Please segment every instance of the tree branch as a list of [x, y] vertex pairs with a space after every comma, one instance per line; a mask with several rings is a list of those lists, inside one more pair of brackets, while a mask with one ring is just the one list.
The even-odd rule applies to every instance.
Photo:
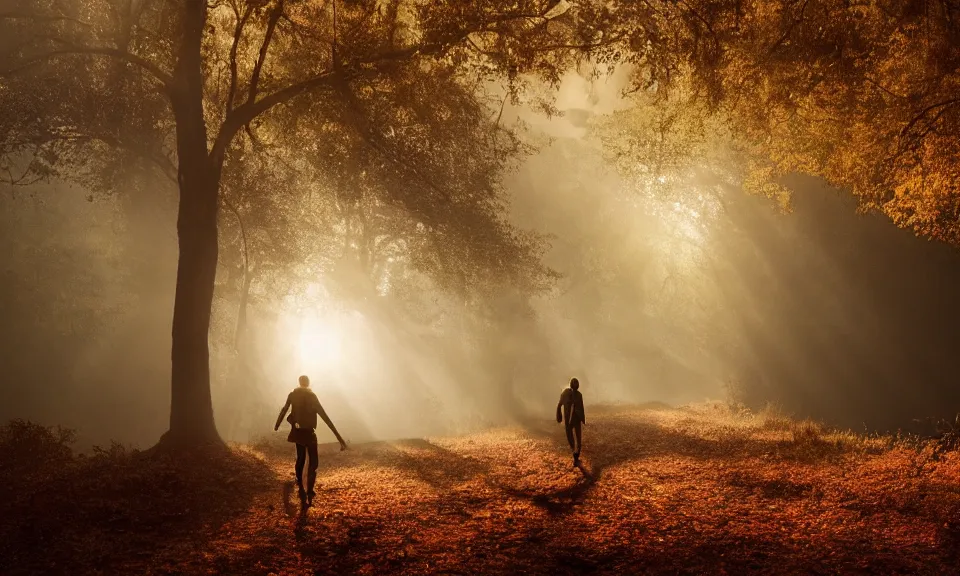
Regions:
[[586, 44], [552, 44], [533, 49], [534, 52], [539, 53], [565, 49], [574, 50], [588, 51], [593, 49], [612, 45], [622, 40], [626, 35], [617, 35], [608, 40], [602, 40], [598, 42]]
[[[33, 160], [31, 160], [18, 178], [14, 176], [9, 166], [4, 166], [4, 169], [7, 174], [7, 178], [5, 181], [0, 180], [12, 186], [17, 186], [21, 184], [33, 170], [32, 169], [32, 164]], [[36, 142], [32, 155], [35, 157], [40, 151], [42, 144]], [[42, 176], [38, 176], [25, 185], [31, 185], [43, 179]]]
[[805, 12], [809, 2], [809, 0], [804, 0], [798, 15], [791, 18], [791, 23], [778, 39], [768, 50], [768, 55], [771, 55], [778, 50], [789, 37], [797, 26], [802, 22], [805, 16]]
[[239, 42], [246, 22], [252, 13], [252, 5], [247, 5], [242, 15], [235, 12], [237, 19], [233, 40], [230, 52], [230, 86], [227, 99], [226, 107], [228, 116], [233, 109], [233, 105], [238, 83], [237, 56]]
[[239, 130], [257, 117], [275, 106], [283, 103], [303, 93], [324, 85], [329, 85], [334, 76], [333, 71], [328, 70], [310, 78], [277, 91], [255, 102], [248, 102], [235, 109], [225, 120], [220, 129], [210, 153], [210, 157], [214, 159], [222, 158], [230, 142]]
[[721, 47], [720, 41], [711, 23], [695, 9], [688, 4], [685, 0], [678, 0], [678, 3], [684, 6], [688, 11], [694, 15], [696, 19], [703, 23], [710, 35], [716, 49], [720, 49]]
[[881, 91], [893, 97], [903, 100], [908, 100], [909, 98], [900, 94], [894, 92], [884, 86], [880, 83], [868, 76], [864, 76], [864, 80], [869, 84], [875, 87]]
[[265, 35], [259, 53], [257, 61], [252, 72], [248, 94], [247, 103], [251, 103], [256, 100], [257, 92], [262, 69], [264, 63], [268, 52], [277, 23], [283, 13], [284, 1], [278, 0], [274, 7], [269, 14]]
[[[68, 134], [51, 134], [29, 141], [14, 143], [14, 149], [21, 149], [30, 144], [34, 146], [33, 156], [38, 155], [45, 146], [66, 143], [81, 145], [85, 143], [100, 142], [114, 148], [127, 151], [156, 165], [160, 172], [173, 183], [177, 183], [177, 168], [171, 159], [159, 150], [152, 150], [138, 141], [133, 142], [105, 134]], [[11, 177], [10, 184], [17, 184], [25, 180], [32, 170], [29, 165], [21, 177], [13, 180], [10, 170], [6, 169], [7, 174]], [[31, 183], [42, 180], [43, 176], [36, 178]]]
[[[887, 158], [887, 162], [892, 162], [898, 160], [908, 152], [916, 152], [922, 145], [924, 140], [935, 128], [940, 119], [954, 104], [960, 103], [960, 98], [957, 98], [929, 106], [915, 116], [903, 129], [898, 136], [896, 147]], [[918, 133], [911, 136], [910, 132], [915, 128], [917, 123], [929, 113], [937, 108], [941, 108], [923, 127]]]
[[157, 65], [143, 58], [122, 50], [106, 47], [85, 47], [79, 46], [64, 49], [51, 51], [43, 54], [32, 56], [21, 62], [19, 66], [5, 70], [0, 71], [0, 77], [13, 75], [60, 56], [79, 55], [99, 55], [117, 58], [138, 66], [152, 75], [162, 84], [164, 91], [169, 91], [172, 81], [172, 76], [164, 71]]
[[382, 53], [357, 60], [357, 64], [371, 64], [399, 60], [416, 55], [432, 55], [441, 53], [448, 48], [465, 40], [472, 34], [480, 32], [492, 32], [489, 26], [495, 24], [501, 24], [516, 20], [526, 20], [544, 18], [546, 13], [536, 14], [520, 13], [522, 14], [504, 14], [475, 23], [475, 26], [469, 26], [450, 34], [443, 40], [425, 44], [420, 44]]
[[343, 85], [340, 91], [345, 100], [355, 120], [354, 125], [362, 140], [402, 172], [405, 172], [421, 183], [435, 192], [444, 200], [449, 202], [451, 198], [450, 193], [424, 175], [414, 166], [403, 161], [397, 153], [381, 142], [367, 120], [361, 105], [349, 88]]
[[[286, 102], [301, 94], [322, 86], [330, 86], [337, 76], [337, 69], [327, 70], [307, 79], [278, 90], [259, 100], [255, 100], [260, 72], [272, 34], [270, 22], [275, 25], [282, 15], [282, 0], [271, 14], [271, 19], [268, 23], [268, 33], [265, 37], [251, 83], [250, 95], [245, 103], [232, 111], [223, 122], [209, 154], [210, 158], [218, 162], [222, 160], [230, 143], [237, 132], [256, 118], [275, 106]], [[449, 36], [446, 40], [389, 51], [354, 60], [352, 65], [367, 65], [397, 61], [417, 55], [431, 55], [441, 53], [449, 47], [461, 42], [473, 33], [485, 30], [488, 25], [522, 19], [543, 18], [544, 14], [511, 14], [491, 18], [479, 23], [476, 27], [468, 27]], [[563, 46], [554, 46], [549, 49], [557, 49]]]
[[92, 24], [67, 16], [34, 14], [22, 12], [0, 12], [0, 20], [33, 20], [39, 22], [68, 22], [77, 24], [89, 28]]
[[[949, 108], [951, 106], [960, 102], [960, 97], [956, 98], [953, 98], [930, 105], [919, 112], [908, 122], [900, 132], [898, 139], [901, 140], [912, 130], [914, 126], [930, 112], [939, 108], [945, 107]], [[937, 115], [937, 119], [942, 115], [943, 111], [942, 111]]]
[[234, 215], [237, 220], [241, 233], [242, 249], [243, 265], [245, 273], [246, 274], [249, 268], [248, 244], [246, 231], [242, 217], [235, 205], [223, 194], [220, 195], [222, 204]]
[[244, 224], [243, 219], [236, 207], [225, 195], [221, 194], [220, 197], [221, 204], [227, 208], [236, 218], [240, 229], [242, 245], [243, 273], [240, 301], [238, 309], [238, 316], [235, 329], [234, 350], [240, 350], [243, 335], [246, 328], [246, 313], [249, 291], [251, 280], [251, 270], [249, 260], [247, 237]]

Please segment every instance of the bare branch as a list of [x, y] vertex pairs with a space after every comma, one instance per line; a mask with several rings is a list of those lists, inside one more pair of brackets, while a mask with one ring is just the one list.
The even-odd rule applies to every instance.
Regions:
[[[96, 134], [88, 135], [69, 132], [58, 134], [54, 133], [43, 136], [32, 142], [34, 149], [32, 155], [37, 156], [45, 146], [67, 143], [77, 145], [99, 142], [114, 148], [132, 153], [152, 163], [173, 183], [177, 183], [177, 168], [170, 157], [158, 150], [152, 150], [141, 141], [131, 140], [122, 140], [114, 136], [103, 134]], [[27, 182], [26, 177], [30, 175], [32, 169], [29, 165], [19, 178], [13, 178], [11, 171], [7, 167], [8, 183], [16, 185], [25, 182], [34, 183], [43, 179], [43, 175]], [[20, 143], [15, 143], [14, 146], [25, 146], [27, 141]]]
[[[915, 115], [911, 120], [901, 131], [898, 136], [896, 145], [887, 157], [888, 163], [898, 160], [909, 152], [916, 152], [921, 146], [924, 140], [935, 128], [940, 119], [954, 105], [960, 103], [960, 98], [955, 98], [928, 106]], [[918, 123], [926, 117], [929, 113], [939, 108], [939, 110], [930, 120], [925, 122], [922, 129], [916, 134], [910, 135]]]

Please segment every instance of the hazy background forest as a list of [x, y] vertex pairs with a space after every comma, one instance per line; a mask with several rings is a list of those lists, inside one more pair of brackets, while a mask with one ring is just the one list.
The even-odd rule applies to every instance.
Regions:
[[[282, 234], [314, 241], [306, 250], [325, 272], [313, 278], [290, 273], [301, 254], [276, 255], [276, 266], [252, 281], [246, 323], [255, 345], [237, 352], [241, 231], [229, 210], [220, 211], [222, 252], [212, 328], [212, 387], [218, 427], [225, 438], [244, 441], [268, 431], [280, 403], [300, 372], [309, 373], [322, 400], [344, 434], [353, 441], [462, 431], [524, 418], [549, 418], [559, 390], [570, 375], [579, 375], [590, 403], [692, 402], [729, 397], [755, 407], [774, 402], [790, 412], [857, 429], [918, 428], [917, 419], [949, 416], [960, 403], [960, 393], [952, 384], [960, 255], [951, 247], [918, 238], [878, 215], [858, 215], [853, 200], [813, 178], [792, 176], [783, 181], [793, 191], [790, 210], [723, 180], [701, 174], [668, 182], [624, 169], [603, 145], [604, 129], [633, 105], [621, 96], [626, 74], [592, 80], [570, 72], [556, 93], [557, 116], [506, 103], [497, 113], [536, 147], [505, 175], [509, 218], [520, 228], [546, 237], [544, 263], [558, 274], [549, 289], [529, 299], [505, 293], [496, 298], [492, 313], [482, 313], [417, 273], [381, 282], [378, 299], [356, 300], [343, 263], [346, 229], [323, 225], [339, 218], [329, 203], [287, 218]], [[4, 188], [0, 200], [0, 250], [4, 278], [0, 300], [0, 364], [7, 384], [0, 388], [0, 419], [19, 417], [77, 428], [83, 446], [112, 440], [148, 446], [167, 426], [170, 396], [169, 339], [177, 254], [175, 189], [163, 180], [142, 180], [107, 195], [57, 181]], [[250, 239], [270, 243], [270, 234], [247, 230]]]

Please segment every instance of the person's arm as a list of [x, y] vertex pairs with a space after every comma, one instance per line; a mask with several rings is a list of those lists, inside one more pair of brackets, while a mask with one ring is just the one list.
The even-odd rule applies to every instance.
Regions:
[[564, 405], [566, 390], [565, 390], [561, 394], [557, 407], [556, 412], [556, 419], [559, 424], [563, 421], [562, 410], [562, 406]]
[[341, 446], [341, 451], [347, 449], [346, 443], [339, 433], [334, 425], [318, 401], [317, 404], [317, 412], [320, 417], [333, 433], [339, 442]]
[[287, 399], [279, 414], [278, 418], [275, 425], [275, 431], [277, 431], [283, 420], [286, 413], [291, 406], [291, 399], [289, 395]]

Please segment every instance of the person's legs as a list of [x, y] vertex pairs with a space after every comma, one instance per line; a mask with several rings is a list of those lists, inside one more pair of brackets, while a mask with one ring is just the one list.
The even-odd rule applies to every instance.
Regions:
[[318, 448], [316, 444], [312, 444], [306, 447], [309, 455], [308, 479], [307, 480], [308, 495], [312, 498], [314, 494], [314, 488], [316, 473], [318, 466]]
[[582, 422], [577, 422], [574, 426], [575, 437], [576, 439], [575, 457], [578, 459], [581, 451], [582, 445]]
[[300, 444], [296, 444], [297, 456], [295, 467], [296, 478], [300, 494], [304, 494], [304, 488], [302, 480], [302, 475], [307, 453], [307, 447]]
[[565, 423], [565, 428], [566, 436], [570, 447], [572, 451], [575, 451], [575, 446], [573, 426], [569, 423]]

